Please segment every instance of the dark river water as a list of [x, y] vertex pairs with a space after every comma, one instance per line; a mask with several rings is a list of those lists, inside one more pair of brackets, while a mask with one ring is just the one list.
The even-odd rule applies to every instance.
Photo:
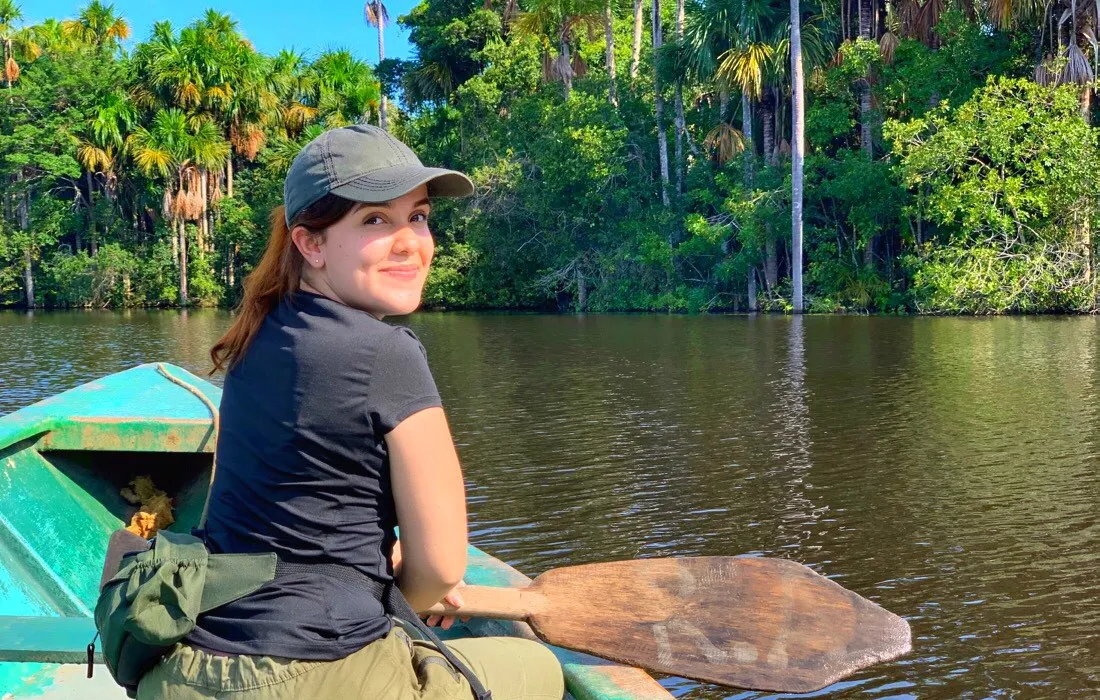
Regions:
[[[472, 542], [532, 575], [560, 565], [653, 556], [764, 554], [799, 561], [910, 620], [915, 652], [901, 660], [875, 667], [813, 696], [836, 698], [1053, 698], [1100, 697], [1100, 468], [1096, 451], [1100, 418], [1100, 318], [947, 319], [943, 318], [586, 316], [423, 314], [407, 319], [426, 345], [458, 442], [468, 481]], [[94, 378], [143, 362], [166, 359], [196, 372], [206, 370], [206, 351], [230, 319], [224, 312], [0, 313], [0, 414]], [[757, 696], [667, 677], [662, 681], [673, 693], [694, 699]]]

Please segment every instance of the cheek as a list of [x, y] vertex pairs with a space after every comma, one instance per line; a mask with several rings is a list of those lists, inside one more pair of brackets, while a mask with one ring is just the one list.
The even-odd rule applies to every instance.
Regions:
[[429, 234], [421, 247], [421, 255], [424, 265], [426, 266], [430, 264], [434, 256], [435, 243], [434, 238]]

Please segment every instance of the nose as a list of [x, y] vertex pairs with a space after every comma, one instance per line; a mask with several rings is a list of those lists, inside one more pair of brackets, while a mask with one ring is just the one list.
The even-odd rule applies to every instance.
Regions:
[[411, 256], [416, 254], [420, 251], [421, 242], [417, 233], [411, 226], [404, 226], [395, 232], [392, 253], [399, 255]]

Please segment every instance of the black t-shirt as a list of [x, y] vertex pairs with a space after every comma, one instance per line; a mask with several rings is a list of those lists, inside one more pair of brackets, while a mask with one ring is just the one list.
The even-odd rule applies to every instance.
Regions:
[[[422, 345], [409, 329], [388, 325], [368, 314], [317, 295], [300, 292], [289, 297], [267, 316], [242, 359], [228, 371], [222, 395], [216, 471], [205, 528], [211, 552], [275, 552], [286, 561], [346, 564], [385, 581], [393, 577], [383, 553], [393, 545], [396, 520], [384, 436], [409, 415], [441, 403]], [[249, 596], [204, 614], [186, 641], [213, 651], [318, 660], [341, 659], [386, 634], [392, 626], [378, 602], [363, 590], [328, 576], [310, 573], [281, 576]]]

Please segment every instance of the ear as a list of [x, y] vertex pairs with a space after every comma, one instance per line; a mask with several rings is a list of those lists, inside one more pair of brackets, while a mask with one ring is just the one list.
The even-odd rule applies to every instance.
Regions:
[[307, 265], [315, 269], [319, 269], [324, 266], [324, 255], [321, 245], [322, 237], [299, 225], [294, 227], [290, 234], [292, 241], [303, 257]]

